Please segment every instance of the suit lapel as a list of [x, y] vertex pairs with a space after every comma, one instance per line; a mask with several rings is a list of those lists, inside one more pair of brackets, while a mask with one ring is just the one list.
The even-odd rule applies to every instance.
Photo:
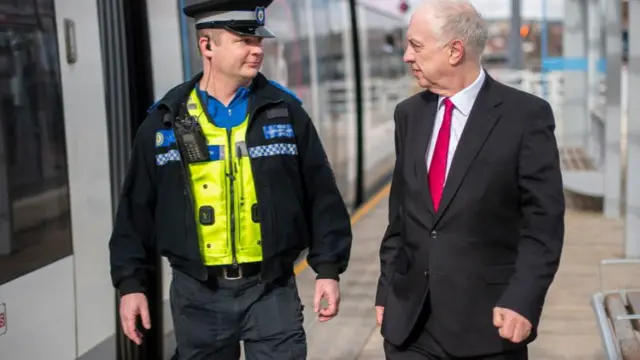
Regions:
[[496, 123], [500, 117], [499, 105], [501, 100], [492, 83], [495, 81], [486, 74], [486, 78], [467, 120], [466, 124], [456, 149], [446, 181], [438, 213], [436, 215], [436, 222], [441, 218], [452, 201], [469, 169], [488, 137]]
[[414, 155], [415, 163], [414, 168], [418, 183], [422, 189], [427, 190], [422, 192], [431, 215], [435, 215], [435, 211], [429, 189], [427, 172], [426, 157], [433, 130], [437, 108], [437, 96], [429, 92], [423, 92], [424, 108], [412, 113], [411, 123], [415, 125], [414, 130], [414, 136], [418, 137], [417, 141], [411, 143], [420, 144], [414, 148], [416, 152]]

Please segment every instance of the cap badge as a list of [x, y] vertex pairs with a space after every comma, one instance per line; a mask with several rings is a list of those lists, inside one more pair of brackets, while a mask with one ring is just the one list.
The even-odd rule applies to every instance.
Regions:
[[265, 24], [265, 20], [266, 16], [265, 9], [264, 7], [257, 7], [255, 11], [256, 18], [256, 22], [261, 26]]

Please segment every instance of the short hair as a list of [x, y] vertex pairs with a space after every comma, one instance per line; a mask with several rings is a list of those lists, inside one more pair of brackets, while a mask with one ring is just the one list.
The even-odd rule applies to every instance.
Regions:
[[200, 52], [200, 48], [199, 43], [201, 38], [206, 37], [217, 46], [220, 45], [220, 41], [221, 33], [224, 31], [220, 29], [200, 29], [196, 31], [197, 42], [198, 46], [197, 47], [199, 52]]
[[464, 44], [466, 48], [470, 50], [479, 57], [482, 55], [488, 38], [488, 32], [485, 21], [473, 5], [467, 0], [424, 0], [419, 9], [423, 9], [423, 15], [427, 17], [439, 42], [440, 47], [455, 39], [461, 40]]

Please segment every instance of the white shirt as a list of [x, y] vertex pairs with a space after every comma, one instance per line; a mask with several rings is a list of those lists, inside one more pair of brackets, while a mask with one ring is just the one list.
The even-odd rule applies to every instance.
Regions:
[[[452, 117], [450, 138], [447, 163], [446, 172], [447, 176], [451, 165], [453, 157], [469, 115], [472, 108], [485, 79], [485, 71], [481, 68], [479, 75], [475, 81], [466, 88], [449, 98], [454, 106]], [[427, 155], [427, 171], [429, 170], [438, 135], [439, 130], [442, 125], [444, 116], [445, 108], [443, 104], [444, 97], [440, 96], [438, 102], [436, 116]]]

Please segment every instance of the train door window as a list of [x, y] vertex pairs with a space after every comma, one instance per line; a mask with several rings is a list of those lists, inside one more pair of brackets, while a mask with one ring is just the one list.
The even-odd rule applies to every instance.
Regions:
[[[180, 13], [182, 40], [183, 58], [184, 66], [185, 80], [192, 77], [203, 70], [201, 57], [198, 47], [197, 31], [195, 28], [195, 20], [192, 18], [186, 17], [181, 10]], [[180, 9], [184, 9], [185, 5], [189, 5], [193, 3], [185, 0], [179, 0], [178, 2]]]
[[367, 34], [367, 45], [368, 53], [363, 55], [367, 57], [369, 65], [368, 74], [372, 87], [370, 92], [371, 120], [373, 126], [386, 125], [393, 116], [393, 108], [396, 103], [410, 94], [406, 91], [406, 66], [402, 61], [403, 51], [401, 46], [403, 22], [399, 19], [387, 15], [380, 11], [366, 7], [362, 13], [365, 17], [367, 28], [362, 30]]
[[275, 0], [269, 7], [267, 11], [267, 27], [277, 35], [275, 39], [267, 39], [263, 42], [264, 58], [261, 72], [270, 79], [276, 81], [292, 90], [302, 101], [307, 111], [313, 114], [313, 104], [309, 87], [311, 75], [310, 49], [308, 38], [308, 24], [304, 21], [307, 17], [305, 1], [295, 0]]
[[353, 196], [352, 192], [351, 169], [355, 169], [355, 137], [351, 138], [345, 134], [355, 133], [355, 116], [349, 112], [351, 98], [348, 84], [354, 80], [348, 77], [347, 69], [348, 59], [353, 53], [345, 53], [344, 39], [351, 36], [348, 22], [350, 18], [347, 3], [341, 0], [312, 0], [312, 9], [313, 33], [316, 48], [319, 103], [316, 105], [319, 109], [318, 129], [322, 136], [322, 140], [335, 174], [338, 186], [349, 206]]
[[34, 1], [3, 1], [0, 6], [0, 285], [47, 265], [72, 253], [65, 137], [57, 38], [53, 0], [37, 0], [37, 7]]

